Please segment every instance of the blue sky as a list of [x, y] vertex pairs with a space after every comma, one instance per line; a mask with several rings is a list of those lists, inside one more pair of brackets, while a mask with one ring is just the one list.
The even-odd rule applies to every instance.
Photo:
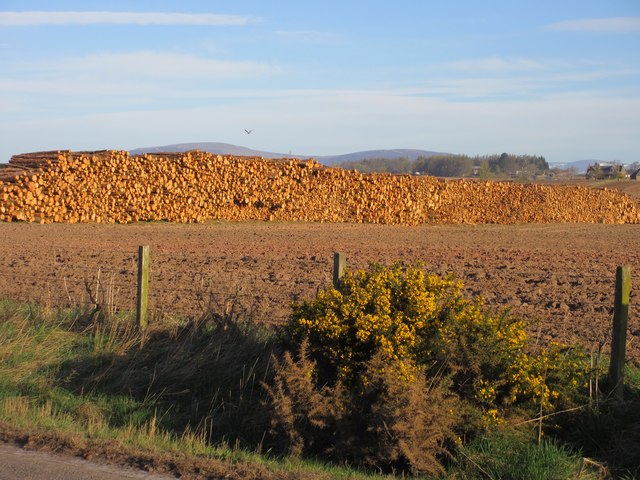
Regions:
[[629, 163], [640, 160], [640, 0], [429, 1], [307, 1], [56, 1], [0, 0], [0, 163], [16, 153], [54, 149], [121, 149], [189, 142], [226, 142], [274, 152], [326, 155], [373, 149], [413, 148], [473, 155], [505, 152], [544, 155], [550, 163], [588, 159], [617, 160]]

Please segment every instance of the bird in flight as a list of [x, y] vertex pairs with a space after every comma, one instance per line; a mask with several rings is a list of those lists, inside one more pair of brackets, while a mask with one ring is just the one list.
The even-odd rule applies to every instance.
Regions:
[[248, 130], [246, 129], [243, 130], [248, 134], [251, 134], [253, 130], [253, 129]]

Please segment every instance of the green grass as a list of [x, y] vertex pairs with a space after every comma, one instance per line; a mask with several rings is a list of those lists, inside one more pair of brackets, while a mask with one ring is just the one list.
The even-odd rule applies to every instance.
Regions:
[[634, 368], [627, 368], [624, 401], [619, 401], [604, 395], [596, 408], [586, 409], [562, 420], [559, 426], [558, 437], [582, 451], [584, 455], [606, 465], [610, 473], [616, 478], [640, 478], [640, 381], [640, 369]]
[[591, 472], [582, 465], [580, 456], [570, 449], [552, 440], [545, 440], [539, 444], [526, 435], [519, 435], [513, 432], [494, 432], [477, 439], [460, 449], [454, 465], [449, 472], [450, 478], [469, 480], [499, 479], [504, 480], [557, 480], [581, 478], [586, 480], [599, 478], [596, 473]]

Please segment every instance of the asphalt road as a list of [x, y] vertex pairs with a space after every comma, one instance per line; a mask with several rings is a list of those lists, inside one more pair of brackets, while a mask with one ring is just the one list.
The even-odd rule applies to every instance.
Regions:
[[76, 458], [26, 450], [8, 444], [0, 444], [0, 480], [110, 480], [129, 479], [162, 480], [174, 479], [176, 477], [148, 473], [137, 470], [96, 463]]

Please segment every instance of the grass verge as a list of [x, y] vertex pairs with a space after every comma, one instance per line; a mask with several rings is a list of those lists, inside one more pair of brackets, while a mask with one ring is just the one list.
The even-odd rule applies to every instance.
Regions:
[[[205, 317], [196, 322], [168, 322], [167, 326], [153, 330], [143, 337], [132, 328], [132, 319], [127, 317], [106, 319], [79, 309], [55, 310], [3, 300], [0, 304], [0, 439], [29, 448], [46, 450], [142, 468], [148, 471], [167, 472], [182, 478], [381, 478], [318, 462], [258, 454], [260, 443], [249, 437], [259, 437], [260, 431], [250, 432], [256, 425], [255, 415], [246, 414], [260, 403], [258, 367], [268, 368], [270, 341], [266, 333], [217, 317]], [[238, 428], [236, 436], [231, 435], [232, 427]]]
[[[287, 457], [272, 449], [269, 439], [272, 429], [264, 384], [273, 384], [273, 355], [279, 354], [273, 332], [229, 315], [208, 314], [199, 319], [188, 321], [168, 319], [155, 323], [144, 336], [133, 328], [133, 319], [127, 315], [105, 318], [99, 311], [72, 309], [55, 310], [33, 305], [0, 300], [0, 439], [30, 448], [56, 452], [190, 478], [264, 478], [268, 479], [391, 478], [394, 474], [370, 473], [317, 460]], [[633, 368], [628, 375], [627, 403], [619, 404], [604, 402], [597, 411], [581, 412], [557, 424], [557, 439], [537, 443], [531, 435], [505, 425], [458, 447], [444, 474], [430, 478], [465, 479], [496, 478], [507, 479], [608, 478], [612, 473], [628, 479], [639, 473], [628, 460], [638, 453], [640, 372]], [[595, 460], [587, 461], [578, 452]]]

